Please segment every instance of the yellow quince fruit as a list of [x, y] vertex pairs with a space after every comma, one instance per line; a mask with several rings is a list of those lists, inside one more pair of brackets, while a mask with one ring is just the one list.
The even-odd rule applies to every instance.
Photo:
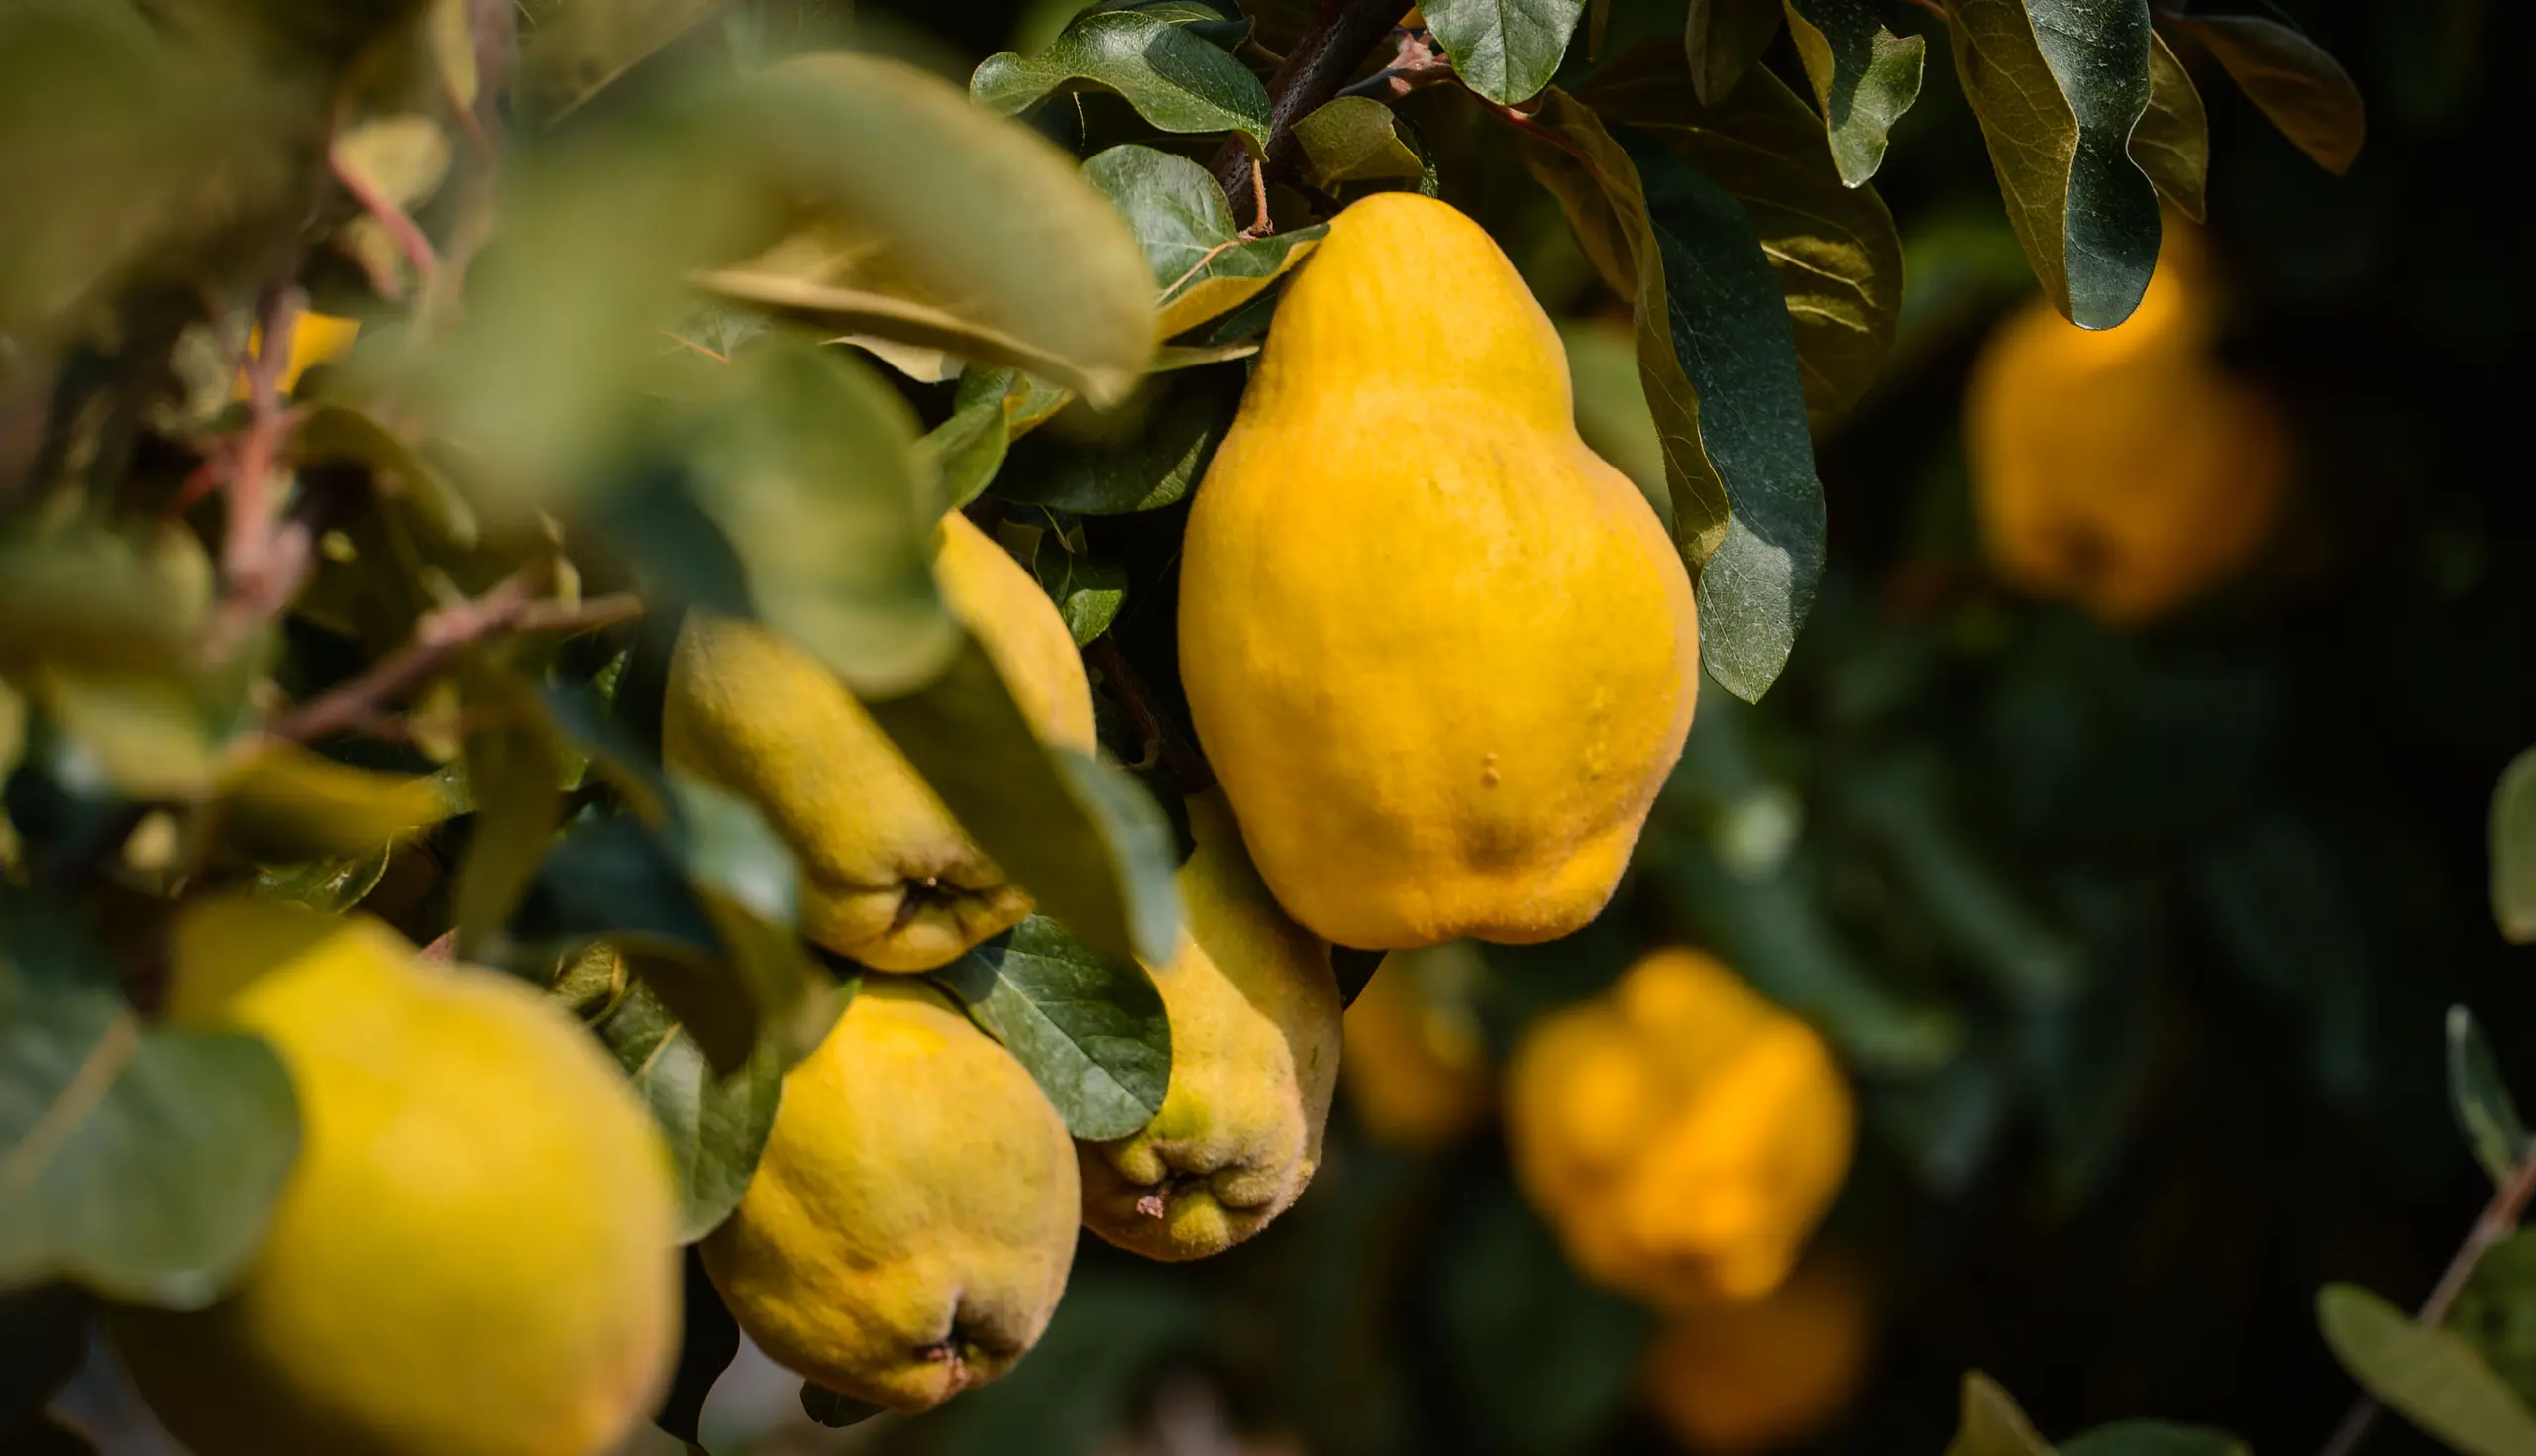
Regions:
[[1452, 1144], [1490, 1115], [1495, 1085], [1480, 1027], [1461, 994], [1476, 973], [1476, 950], [1466, 943], [1388, 954], [1346, 1012], [1341, 1083], [1357, 1118], [1376, 1141], [1408, 1149], [1437, 1149]]
[[[801, 929], [810, 939], [876, 970], [913, 973], [943, 965], [1027, 916], [1033, 901], [988, 859], [844, 684], [812, 657], [750, 623], [696, 618], [681, 633], [665, 709], [664, 748], [670, 763], [756, 802], [795, 854], [803, 874]], [[1070, 632], [1045, 592], [1014, 559], [956, 511], [942, 521], [935, 570], [947, 606], [987, 651], [1034, 730], [1046, 741], [1089, 753], [1095, 744], [1089, 681]]]
[[1692, 1449], [1720, 1456], [1742, 1456], [1796, 1443], [1826, 1426], [1854, 1397], [1868, 1370], [1873, 1334], [1872, 1306], [1865, 1281], [1852, 1267], [1837, 1259], [1811, 1259], [1774, 1293], [1760, 1300], [1713, 1305], [1670, 1316], [1645, 1354], [1639, 1372], [1639, 1386], [1655, 1414]]
[[1585, 924], [1608, 900], [1691, 723], [1698, 677], [1696, 606], [1684, 565], [1646, 498], [1578, 437], [1561, 340], [1503, 253], [1478, 226], [1442, 202], [1395, 191], [1348, 206], [1290, 285], [1237, 416], [1199, 488], [1187, 529], [1179, 611], [1180, 665], [1194, 723], [1265, 881], [1289, 912], [1326, 940], [1371, 949], [1419, 947], [1463, 937], [1522, 944], [1552, 939]]
[[1187, 801], [1196, 849], [1176, 879], [1187, 911], [1181, 944], [1170, 963], [1149, 969], [1170, 1022], [1173, 1061], [1164, 1102], [1151, 1124], [1126, 1139], [1081, 1146], [1084, 1223], [1107, 1241], [1154, 1259], [1181, 1260], [1213, 1254], [1250, 1237], [1293, 1203], [1316, 1172], [1339, 1067], [1341, 1003], [1326, 945], [1285, 915], [1251, 867], [1228, 809], [1211, 793]]
[[739, 1208], [701, 1244], [705, 1267], [741, 1327], [771, 1358], [832, 1391], [902, 1411], [918, 1411], [1002, 1375], [1039, 1339], [1064, 1290], [1078, 1232], [1079, 1186], [1073, 1147], [1063, 1121], [1019, 1063], [922, 981], [868, 977], [825, 1042], [786, 1076], [776, 1122]]
[[1535, 1021], [1517, 1047], [1508, 1072], [1509, 1140], [1519, 1181], [1586, 1275], [1663, 1307], [1758, 1298], [1779, 1285], [1846, 1174], [1853, 1146], [1853, 1098], [1827, 1046], [1809, 1026], [1757, 995], [1714, 957], [1668, 948], [1641, 958], [1607, 993]]
[[2214, 266], [2196, 229], [2170, 216], [2163, 255], [2144, 299], [2129, 321], [2108, 331], [2083, 331], [2039, 301], [2002, 325], [1983, 348], [1966, 394], [1965, 440], [1977, 513], [1986, 550], [2003, 579], [2036, 595], [2070, 599], [2104, 622], [2127, 626], [2159, 617], [2238, 573], [2269, 538], [2280, 512], [2292, 468], [2292, 441], [2271, 395], [2229, 374], [2210, 354], [2219, 297]]
[[259, 1256], [224, 1300], [203, 1312], [114, 1309], [112, 1333], [143, 1399], [197, 1456], [338, 1451], [370, 1456], [585, 1456], [609, 1450], [653, 1407], [679, 1344], [678, 1217], [671, 1166], [656, 1126], [611, 1059], [577, 1022], [522, 982], [490, 971], [429, 962], [380, 921], [324, 916], [269, 902], [210, 898], [187, 907], [173, 928], [171, 1018], [258, 1032], [277, 1050], [290, 1075], [303, 1120], [302, 1146]]

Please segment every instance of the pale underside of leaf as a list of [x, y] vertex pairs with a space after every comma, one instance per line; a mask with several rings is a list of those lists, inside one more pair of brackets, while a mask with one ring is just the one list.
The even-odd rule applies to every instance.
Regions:
[[2252, 102], [2295, 145], [2329, 172], [2346, 174], [2366, 139], [2365, 106], [2354, 82], [2334, 58], [2295, 29], [2256, 15], [2188, 17], [2182, 22], [2206, 46]]

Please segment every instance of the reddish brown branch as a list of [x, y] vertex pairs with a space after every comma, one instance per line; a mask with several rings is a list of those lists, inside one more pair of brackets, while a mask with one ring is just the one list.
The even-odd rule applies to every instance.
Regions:
[[1264, 194], [1265, 183], [1292, 168], [1301, 151], [1292, 133], [1295, 123], [1334, 96], [1380, 41], [1394, 29], [1410, 7], [1397, 0], [1321, 0], [1316, 17], [1269, 80], [1270, 118], [1264, 145], [1264, 176], [1253, 179], [1254, 160], [1239, 138], [1230, 139], [1216, 156], [1214, 170], [1226, 195], [1238, 204], [1256, 194]]
[[1085, 654], [1090, 666], [1100, 673], [1103, 684], [1126, 711], [1144, 745], [1144, 763], [1135, 767], [1159, 766], [1172, 785], [1185, 794], [1199, 792], [1214, 785], [1214, 775], [1202, 756], [1182, 736], [1164, 712], [1154, 703], [1151, 692], [1115, 641], [1106, 633], [1087, 646]]

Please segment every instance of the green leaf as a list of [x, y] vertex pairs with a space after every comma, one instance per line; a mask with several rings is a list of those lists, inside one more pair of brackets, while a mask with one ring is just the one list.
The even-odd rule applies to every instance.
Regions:
[[1229, 52], [1237, 48], [1253, 34], [1254, 20], [1242, 13], [1234, 0], [1101, 0], [1087, 9], [1105, 11], [1131, 11], [1168, 21]]
[[815, 658], [860, 693], [901, 692], [938, 675], [956, 648], [959, 631], [933, 586], [924, 490], [916, 479], [915, 423], [905, 401], [852, 355], [776, 335], [749, 349], [736, 363], [687, 485], [738, 555], [758, 620]]
[[1756, 701], [1776, 678], [1810, 608], [1823, 566], [1824, 518], [1790, 318], [1748, 216], [1733, 196], [1644, 132], [1606, 133], [1592, 112], [1553, 87], [1539, 107], [1539, 122], [1568, 140], [1575, 152], [1527, 138], [1525, 159], [1560, 199], [1590, 255], [1633, 276], [1641, 375], [1665, 445], [1676, 538], [1697, 572], [1703, 661], [1711, 676], [1737, 696]]
[[1017, 368], [970, 368], [963, 373], [955, 390], [952, 414], [919, 442], [919, 449], [930, 458], [939, 479], [939, 491], [945, 510], [959, 510], [988, 488], [1002, 467], [1011, 443], [1062, 409], [1074, 397], [1071, 391], [1045, 383]]
[[287, 1070], [267, 1043], [247, 1033], [145, 1027], [118, 991], [115, 967], [78, 926], [56, 910], [16, 891], [0, 891], [0, 1289], [68, 1279], [116, 1300], [196, 1309], [213, 1302], [255, 1255], [300, 1147], [300, 1117]]
[[1949, 1456], [2053, 1456], [2053, 1447], [2038, 1434], [2015, 1399], [1986, 1374], [1976, 1370], [1965, 1373], [1962, 1384], [1960, 1428], [1949, 1449]]
[[682, 1260], [682, 1323], [677, 1364], [653, 1421], [662, 1430], [686, 1443], [690, 1456], [705, 1450], [699, 1443], [701, 1415], [715, 1384], [736, 1358], [742, 1341], [739, 1326], [713, 1284], [698, 1250], [689, 1246]]
[[1982, 128], [2010, 220], [2054, 307], [2084, 328], [2112, 328], [2128, 317], [2144, 293], [2158, 254], [2160, 227], [2156, 189], [2125, 150], [2150, 101], [2152, 46], [2147, 0], [1949, 0], [1950, 28], [1957, 73]]
[[317, 860], [295, 865], [259, 867], [249, 891], [258, 897], [286, 900], [326, 914], [342, 913], [359, 904], [383, 879], [392, 853], [392, 846], [382, 846], [366, 855]]
[[477, 960], [487, 939], [504, 929], [535, 878], [563, 816], [561, 757], [536, 683], [512, 674], [472, 669], [462, 676], [461, 705], [487, 723], [464, 738], [464, 760], [468, 785], [476, 806], [467, 851], [454, 883], [455, 953], [460, 960]]
[[1235, 133], [1256, 156], [1263, 151], [1269, 124], [1269, 100], [1263, 83], [1228, 52], [1187, 28], [1148, 12], [1092, 10], [1078, 16], [1046, 50], [1026, 59], [1013, 52], [999, 52], [980, 64], [970, 82], [971, 99], [990, 112], [1009, 117], [1053, 96], [1088, 87], [1114, 92], [1126, 100], [1144, 120], [1160, 130], [1177, 134]]
[[1459, 80], [1483, 98], [1508, 106], [1527, 100], [1543, 90], [1558, 69], [1584, 7], [1584, 0], [1437, 0], [1420, 7], [1430, 33], [1452, 60]]
[[1159, 992], [1141, 967], [1091, 951], [1053, 920], [1034, 914], [1012, 930], [974, 948], [934, 975], [1029, 1071], [1077, 1138], [1100, 1142], [1133, 1135], [1158, 1115], [1168, 1087], [1171, 1059], [1170, 1029]]
[[2450, 1007], [2446, 1022], [2448, 1087], [2452, 1110], [2468, 1147], [2497, 1187], [2506, 1187], [2532, 1143], [2487, 1040], [2470, 1009], [2460, 1005]]
[[1109, 629], [1124, 603], [1128, 580], [1125, 569], [1114, 562], [1076, 555], [1043, 539], [1034, 563], [1035, 572], [1056, 603], [1078, 647], [1086, 645]]
[[1109, 419], [1090, 423], [1096, 433], [1090, 440], [1066, 440], [1050, 429], [1013, 448], [996, 484], [996, 493], [1005, 499], [1090, 515], [1122, 514], [1155, 509], [1178, 502], [1198, 483], [1233, 420], [1245, 382], [1239, 369], [1206, 368], [1185, 371], [1159, 383], [1145, 410], [1124, 409]]
[[1781, 7], [1766, 0], [1689, 0], [1684, 31], [1684, 49], [1694, 94], [1703, 105], [1715, 106], [1726, 101], [1759, 60], [1781, 25]]
[[2519, 753], [2504, 770], [2492, 797], [2489, 817], [2490, 894], [2493, 913], [2503, 938], [2515, 944], [2536, 943], [2536, 747]]
[[519, 48], [518, 87], [530, 115], [549, 124], [569, 114], [637, 63], [725, 7], [729, 0], [572, 0], [524, 37]]
[[2244, 92], [2288, 139], [2331, 174], [2345, 175], [2366, 139], [2365, 103], [2349, 75], [2334, 58], [2296, 30], [2277, 21], [2254, 16], [2194, 16], [2181, 19]]
[[2350, 1284], [2327, 1285], [2317, 1296], [2318, 1319], [2326, 1341], [2346, 1370], [2380, 1401], [2435, 1437], [2470, 1456], [2529, 1456], [2536, 1451], [2536, 1415], [2465, 1341], [2449, 1331], [2422, 1327], [2378, 1296]]
[[1176, 844], [1159, 808], [1130, 775], [1079, 753], [1040, 744], [983, 649], [970, 641], [939, 679], [915, 695], [865, 703], [872, 715], [988, 856], [1087, 944], [1110, 957], [1164, 960], [1176, 946], [1180, 921]]
[[2060, 1456], [2253, 1456], [2244, 1439], [2222, 1429], [2148, 1419], [2132, 1419], [2097, 1426], [2060, 1444]]
[[1809, 414], [1818, 428], [1849, 410], [1877, 378], [1894, 337], [1904, 297], [1902, 246], [1890, 213], [1871, 187], [1844, 187], [1821, 122], [1775, 75], [1761, 71], [1723, 108], [1699, 108], [1681, 83], [1678, 52], [1658, 44], [1636, 49], [1602, 71], [1577, 97], [1603, 117], [1649, 132], [1740, 200], [1758, 234], [1793, 323]]
[[1865, 184], [1881, 166], [1890, 130], [1917, 100], [1923, 78], [1926, 45], [1924, 38], [1895, 33], [1867, 0], [1784, 0], [1790, 33], [1823, 115], [1831, 150], [1843, 183], [1853, 188]]
[[2150, 104], [2128, 142], [2129, 156], [2166, 200], [2194, 222], [2203, 221], [2209, 147], [2206, 113], [2196, 85], [2165, 40], [2153, 31]]
[[293, 744], [267, 740], [247, 750], [223, 768], [208, 806], [207, 830], [265, 864], [314, 858], [362, 856], [450, 816], [456, 805], [438, 778], [368, 770], [343, 764]]
[[1321, 105], [1296, 123], [1293, 133], [1302, 149], [1307, 179], [1324, 190], [1343, 182], [1392, 178], [1420, 179], [1425, 173], [1425, 162], [1400, 137], [1397, 115], [1385, 104], [1368, 96], [1341, 96]]
[[1160, 294], [1158, 335], [1167, 339], [1247, 303], [1308, 257], [1327, 229], [1322, 225], [1243, 240], [1224, 195], [1213, 176], [1192, 160], [1128, 143], [1105, 151], [1084, 163], [1084, 176], [1111, 200], [1137, 237]]
[[635, 985], [594, 1027], [660, 1124], [672, 1156], [680, 1201], [680, 1238], [684, 1243], [699, 1239], [724, 1220], [740, 1200], [772, 1127], [780, 1099], [784, 1062], [772, 1042], [759, 1045], [743, 1066], [727, 1075], [718, 1074], [694, 1038], [683, 1028], [649, 986]]
[[0, 1436], [5, 1436], [39, 1414], [53, 1394], [74, 1377], [86, 1354], [93, 1306], [85, 1295], [70, 1286], [54, 1284], [0, 1293]]
[[800, 1401], [805, 1415], [816, 1424], [830, 1428], [853, 1427], [882, 1413], [885, 1408], [805, 1381], [801, 1388]]
[[2453, 1306], [2445, 1326], [2469, 1343], [2523, 1401], [2536, 1400], [2536, 1231], [2520, 1230], [2486, 1249], [2477, 1260], [2471, 1276]]

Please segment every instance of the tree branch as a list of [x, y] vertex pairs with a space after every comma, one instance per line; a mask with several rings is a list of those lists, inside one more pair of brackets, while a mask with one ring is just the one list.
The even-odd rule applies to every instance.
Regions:
[[1144, 743], [1147, 763], [1159, 767], [1173, 786], [1184, 794], [1202, 792], [1215, 782], [1210, 767], [1153, 700], [1148, 688], [1111, 636], [1105, 632], [1085, 648], [1088, 664], [1100, 673], [1103, 684], [1127, 712]]
[[1238, 138], [1228, 140], [1215, 159], [1214, 173], [1237, 208], [1249, 202], [1265, 182], [1292, 168], [1301, 149], [1292, 135], [1295, 123], [1334, 96], [1379, 42], [1394, 29], [1410, 8], [1396, 0], [1321, 0], [1315, 19], [1269, 80], [1270, 116], [1263, 176], [1254, 180], [1252, 158]]

